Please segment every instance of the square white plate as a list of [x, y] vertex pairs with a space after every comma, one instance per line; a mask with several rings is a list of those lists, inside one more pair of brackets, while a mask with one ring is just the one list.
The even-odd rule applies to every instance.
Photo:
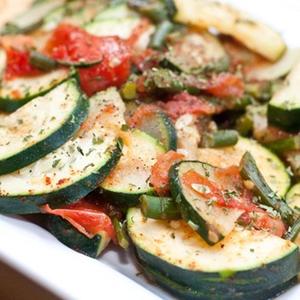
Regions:
[[[132, 252], [126, 253], [112, 249], [106, 252], [98, 261], [75, 252], [64, 246], [45, 230], [36, 225], [19, 218], [0, 216], [0, 258], [12, 266], [64, 299], [77, 299], [88, 300], [105, 298], [116, 299], [147, 300], [164, 299], [169, 300], [174, 298], [158, 287], [146, 281], [144, 277], [139, 275], [139, 271], [133, 263]], [[269, 24], [282, 33], [288, 44], [292, 47], [300, 47], [299, 29], [300, 25], [300, 0], [228, 0], [224, 2], [230, 2]], [[279, 300], [300, 300], [300, 284], [280, 297]]]

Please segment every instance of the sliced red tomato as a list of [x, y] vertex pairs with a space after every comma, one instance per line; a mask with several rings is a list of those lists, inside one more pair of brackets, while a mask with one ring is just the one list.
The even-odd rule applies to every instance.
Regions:
[[239, 98], [243, 96], [245, 87], [243, 82], [241, 78], [240, 78], [235, 75], [228, 73], [221, 73], [212, 78], [205, 89], [206, 92], [217, 97], [224, 98]]
[[10, 47], [6, 49], [7, 63], [7, 64], [4, 75], [5, 80], [8, 80], [13, 79], [19, 77], [31, 76], [35, 76], [41, 74], [41, 71], [30, 64], [30, 56], [28, 51], [26, 50], [15, 49], [11, 47]]
[[101, 60], [101, 62], [90, 67], [83, 68], [79, 69], [79, 74], [81, 87], [86, 93], [89, 96], [110, 86], [119, 86], [127, 80], [130, 74], [131, 60], [130, 50], [126, 42], [117, 37], [96, 37], [75, 26], [66, 24], [62, 24], [55, 30], [46, 47], [45, 52], [52, 57], [59, 60], [68, 60], [74, 62], [90, 61]]
[[103, 54], [99, 50], [97, 43], [94, 42], [97, 38], [91, 35], [84, 30], [80, 28], [73, 25], [67, 24], [61, 24], [54, 30], [45, 47], [44, 52], [54, 59], [59, 60], [70, 62], [79, 62], [83, 61], [86, 62], [101, 61]]
[[156, 163], [152, 166], [151, 172], [150, 183], [153, 187], [157, 194], [161, 196], [168, 194], [169, 190], [169, 176], [168, 176], [170, 168], [176, 163], [184, 159], [184, 155], [181, 154], [174, 151], [170, 151], [166, 153], [159, 156]]
[[108, 236], [114, 239], [115, 235], [114, 227], [110, 218], [104, 211], [103, 207], [90, 203], [84, 200], [81, 200], [76, 203], [59, 209], [51, 209], [48, 204], [42, 207], [42, 212], [49, 214], [60, 216], [66, 220], [71, 224], [79, 231], [83, 234], [90, 238], [92, 238], [98, 233], [102, 231], [106, 232]]
[[139, 127], [139, 124], [144, 121], [144, 119], [152, 115], [160, 109], [155, 105], [150, 104], [148, 105], [144, 104], [146, 105], [140, 105], [137, 109], [133, 114], [133, 115], [128, 118], [127, 123], [130, 127]]
[[159, 103], [159, 106], [174, 120], [185, 114], [192, 114], [198, 116], [212, 115], [219, 110], [204, 99], [194, 96], [186, 92], [181, 93], [176, 95], [170, 98], [168, 101]]
[[253, 227], [259, 230], [265, 230], [277, 236], [281, 237], [285, 234], [286, 230], [286, 227], [282, 220], [279, 218], [272, 217], [265, 212], [263, 211], [260, 213], [255, 213], [255, 215], [252, 219], [252, 223]]

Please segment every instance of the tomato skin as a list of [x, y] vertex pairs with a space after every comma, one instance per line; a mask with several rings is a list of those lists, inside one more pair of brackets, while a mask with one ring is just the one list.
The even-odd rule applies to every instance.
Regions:
[[178, 119], [181, 116], [185, 114], [192, 114], [198, 116], [212, 115], [217, 112], [217, 109], [205, 100], [192, 95], [186, 92], [182, 92], [172, 97], [166, 102], [159, 102], [159, 106], [174, 120]]
[[28, 51], [26, 50], [15, 49], [11, 47], [10, 47], [6, 49], [7, 61], [7, 66], [4, 75], [5, 80], [10, 80], [18, 77], [29, 76], [35, 76], [41, 74], [41, 71], [34, 67], [30, 64], [30, 56]]
[[228, 73], [222, 73], [218, 75], [217, 75], [210, 81], [205, 89], [206, 92], [214, 96], [222, 98], [239, 98], [243, 96], [245, 87], [243, 82], [240, 78], [235, 75]]
[[172, 166], [178, 162], [184, 159], [184, 155], [183, 155], [172, 150], [166, 153], [159, 156], [156, 163], [152, 166], [151, 172], [150, 183], [153, 187], [157, 194], [161, 196], [168, 194], [169, 190], [169, 171]]
[[103, 55], [103, 60], [98, 64], [94, 66], [86, 68], [81, 68], [79, 72], [81, 87], [87, 94], [89, 96], [97, 92], [105, 89], [111, 86], [115, 86], [119, 87], [127, 80], [130, 74], [131, 64], [131, 59], [130, 52], [126, 43], [117, 37], [104, 37], [102, 38], [98, 38], [99, 48]]
[[44, 205], [41, 209], [43, 213], [45, 213], [59, 216], [63, 218], [73, 225], [80, 232], [90, 238], [92, 238], [98, 233], [102, 231], [106, 232], [110, 238], [114, 239], [115, 233], [113, 225], [111, 220], [108, 215], [104, 212], [105, 210], [104, 208], [95, 204], [88, 202], [83, 199], [73, 204], [64, 207], [59, 209], [51, 209], [49, 205]]
[[54, 59], [66, 61], [71, 62], [78, 62], [82, 60], [87, 61], [96, 61], [102, 59], [102, 54], [94, 43], [95, 37], [89, 34], [84, 30], [80, 28], [73, 25], [67, 24], [61, 24], [56, 28], [47, 42], [44, 51], [45, 53]]
[[111, 86], [119, 86], [127, 80], [130, 74], [131, 62], [131, 57], [130, 50], [126, 42], [117, 37], [100, 37], [94, 36], [75, 26], [67, 24], [61, 24], [54, 32], [47, 44], [44, 51], [53, 58], [60, 60], [65, 60], [73, 62], [92, 61], [102, 60], [101, 62], [90, 67], [82, 68], [78, 70], [82, 90], [89, 96], [97, 92], [105, 89]]

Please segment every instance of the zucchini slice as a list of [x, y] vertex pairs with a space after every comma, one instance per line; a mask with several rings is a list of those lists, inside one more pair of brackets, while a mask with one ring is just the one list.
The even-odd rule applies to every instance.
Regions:
[[15, 18], [13, 22], [8, 22], [1, 31], [2, 34], [10, 34], [25, 33], [34, 30], [42, 24], [43, 20], [50, 12], [58, 7], [63, 4], [63, 0], [51, 0], [43, 1], [33, 6], [23, 14]]
[[[90, 98], [89, 114], [77, 135], [62, 146], [36, 162], [13, 173], [0, 176], [0, 213], [14, 214], [17, 209], [17, 200], [24, 208], [24, 204], [33, 205], [41, 205], [49, 203], [51, 207], [57, 207], [71, 203], [82, 198], [95, 189], [99, 184], [110, 172], [120, 158], [122, 145], [118, 140], [118, 132], [121, 125], [124, 121], [123, 116], [125, 108], [120, 96], [113, 87]], [[10, 207], [10, 200], [14, 204]]]
[[180, 23], [194, 26], [200, 29], [206, 29], [215, 28], [221, 33], [231, 35], [240, 42], [253, 51], [274, 62], [282, 56], [286, 49], [284, 41], [280, 35], [269, 27], [262, 23], [254, 20], [247, 14], [238, 10], [227, 4], [216, 1], [206, 0], [174, 0], [177, 8], [177, 14], [174, 19]]
[[282, 128], [287, 130], [298, 131], [300, 130], [300, 120], [299, 116], [300, 112], [300, 98], [299, 94], [300, 78], [300, 61], [293, 69], [287, 78], [285, 82], [283, 87], [274, 95], [269, 103], [268, 108], [268, 119], [270, 123], [274, 125]]
[[290, 187], [290, 178], [285, 168], [284, 164], [280, 161], [278, 157], [255, 141], [251, 139], [239, 138], [238, 143], [234, 146], [216, 149], [198, 149], [197, 159], [217, 167], [225, 168], [234, 165], [239, 166], [240, 161], [247, 150], [251, 153], [260, 169], [262, 174], [270, 187], [275, 192], [280, 196], [284, 196]]
[[119, 19], [97, 19], [93, 21], [85, 26], [85, 30], [91, 34], [98, 36], [117, 36], [123, 39], [127, 39], [130, 37], [134, 30], [138, 25], [140, 21], [141, 20], [137, 17], [127, 17], [129, 18]]
[[220, 300], [233, 300], [231, 299], [240, 300], [254, 300], [252, 299], [260, 300], [273, 299], [277, 297], [289, 289], [296, 285], [298, 281], [296, 277], [289, 281], [272, 288], [261, 291], [259, 290], [248, 293], [246, 292], [241, 292], [237, 293], [234, 291], [229, 292], [225, 294], [220, 292], [216, 289], [210, 293], [204, 288], [192, 289], [188, 286], [183, 285], [171, 280], [165, 275], [157, 271], [142, 263], [140, 264], [145, 273], [150, 279], [154, 281], [167, 290], [179, 299], [192, 300], [215, 300], [216, 298]]
[[207, 72], [219, 72], [226, 71], [229, 66], [229, 59], [224, 49], [218, 39], [208, 32], [198, 32], [192, 31], [184, 34], [179, 39], [175, 37], [175, 38], [170, 37], [168, 45], [169, 49], [165, 55], [162, 64], [179, 71], [190, 74], [199, 74]]
[[194, 161], [182, 161], [172, 167], [169, 174], [170, 180], [170, 187], [173, 199], [175, 199], [179, 206], [183, 218], [208, 244], [212, 245], [218, 242], [228, 235], [233, 229], [238, 218], [243, 214], [243, 210], [219, 207], [197, 193], [197, 189], [205, 189], [206, 185], [195, 184], [195, 188], [187, 185], [184, 180], [184, 175], [188, 172], [195, 172], [201, 176], [219, 185], [221, 185], [220, 179], [215, 174], [217, 168], [202, 162]]
[[[192, 290], [202, 291], [206, 295], [213, 295], [215, 299], [235, 299], [234, 295], [254, 295], [259, 291], [264, 292], [288, 282], [296, 276], [299, 270], [298, 247], [293, 243], [263, 231], [251, 231], [237, 227], [221, 242], [213, 246], [209, 245], [183, 221], [166, 221], [150, 219], [145, 219], [140, 209], [132, 208], [127, 213], [127, 225], [129, 235], [135, 245], [138, 258], [145, 265], [180, 285], [187, 286]], [[200, 299], [210, 299], [208, 296]]]
[[59, 84], [66, 80], [75, 74], [66, 69], [59, 69], [43, 75], [32, 77], [17, 78], [12, 80], [2, 80], [0, 88], [0, 109], [7, 112], [12, 112], [16, 110], [32, 99], [36, 97], [44, 95]]
[[[287, 202], [294, 211], [299, 214], [300, 212], [300, 185], [299, 183], [295, 185], [294, 185], [287, 194], [286, 196], [286, 200]], [[295, 243], [300, 247], [300, 236], [298, 233], [297, 239], [296, 237]]]
[[171, 120], [165, 113], [161, 111], [157, 111], [152, 114], [146, 115], [139, 123], [137, 127], [141, 130], [145, 132], [158, 140], [164, 146], [166, 150], [172, 150], [176, 151], [177, 147], [177, 137], [176, 130]]
[[273, 63], [266, 62], [261, 64], [256, 67], [252, 68], [249, 72], [246, 73], [246, 79], [249, 81], [271, 81], [276, 80], [283, 77], [287, 75], [297, 63], [300, 59], [300, 48], [295, 48], [293, 49], [288, 49], [282, 57], [277, 62]]
[[71, 79], [58, 86], [42, 97], [38, 97], [25, 105], [15, 112], [0, 119], [0, 175], [10, 173], [26, 166], [36, 161], [59, 147], [69, 140], [84, 120], [87, 114], [88, 102], [82, 96], [77, 83], [76, 79]]
[[164, 148], [160, 144], [157, 140], [143, 132], [138, 130], [133, 130], [131, 131], [121, 132], [121, 137], [124, 145], [123, 148], [123, 155], [117, 165], [107, 178], [102, 182], [100, 186], [104, 191], [104, 192], [110, 196], [110, 199], [119, 204], [127, 206], [134, 206], [138, 204], [138, 200], [141, 195], [147, 193], [153, 193], [153, 189], [149, 186], [149, 178], [151, 174], [151, 168], [156, 162], [157, 157], [165, 152]]
[[70, 248], [81, 253], [94, 258], [98, 257], [102, 252], [106, 248], [110, 241], [110, 237], [104, 232], [100, 232], [91, 239], [82, 234], [67, 221], [57, 216], [48, 216], [48, 228], [51, 233], [61, 242]]

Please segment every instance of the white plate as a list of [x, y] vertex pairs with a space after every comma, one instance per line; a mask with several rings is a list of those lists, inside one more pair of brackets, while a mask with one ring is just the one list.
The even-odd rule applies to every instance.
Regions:
[[[143, 276], [138, 275], [139, 271], [133, 263], [134, 260], [131, 253], [118, 252], [114, 248], [107, 252], [98, 260], [94, 260], [69, 249], [56, 240], [51, 234], [38, 226], [18, 218], [0, 216], [0, 258], [26, 275], [64, 299], [77, 299], [88, 300], [105, 298], [106, 295], [112, 299], [148, 300], [163, 299], [169, 300], [174, 298], [158, 287], [146, 281]], [[290, 46], [295, 47], [300, 47], [299, 29], [300, 25], [300, 0], [227, 0], [230, 2], [263, 20], [281, 32]], [[299, 300], [300, 284], [278, 298], [282, 300]]]

